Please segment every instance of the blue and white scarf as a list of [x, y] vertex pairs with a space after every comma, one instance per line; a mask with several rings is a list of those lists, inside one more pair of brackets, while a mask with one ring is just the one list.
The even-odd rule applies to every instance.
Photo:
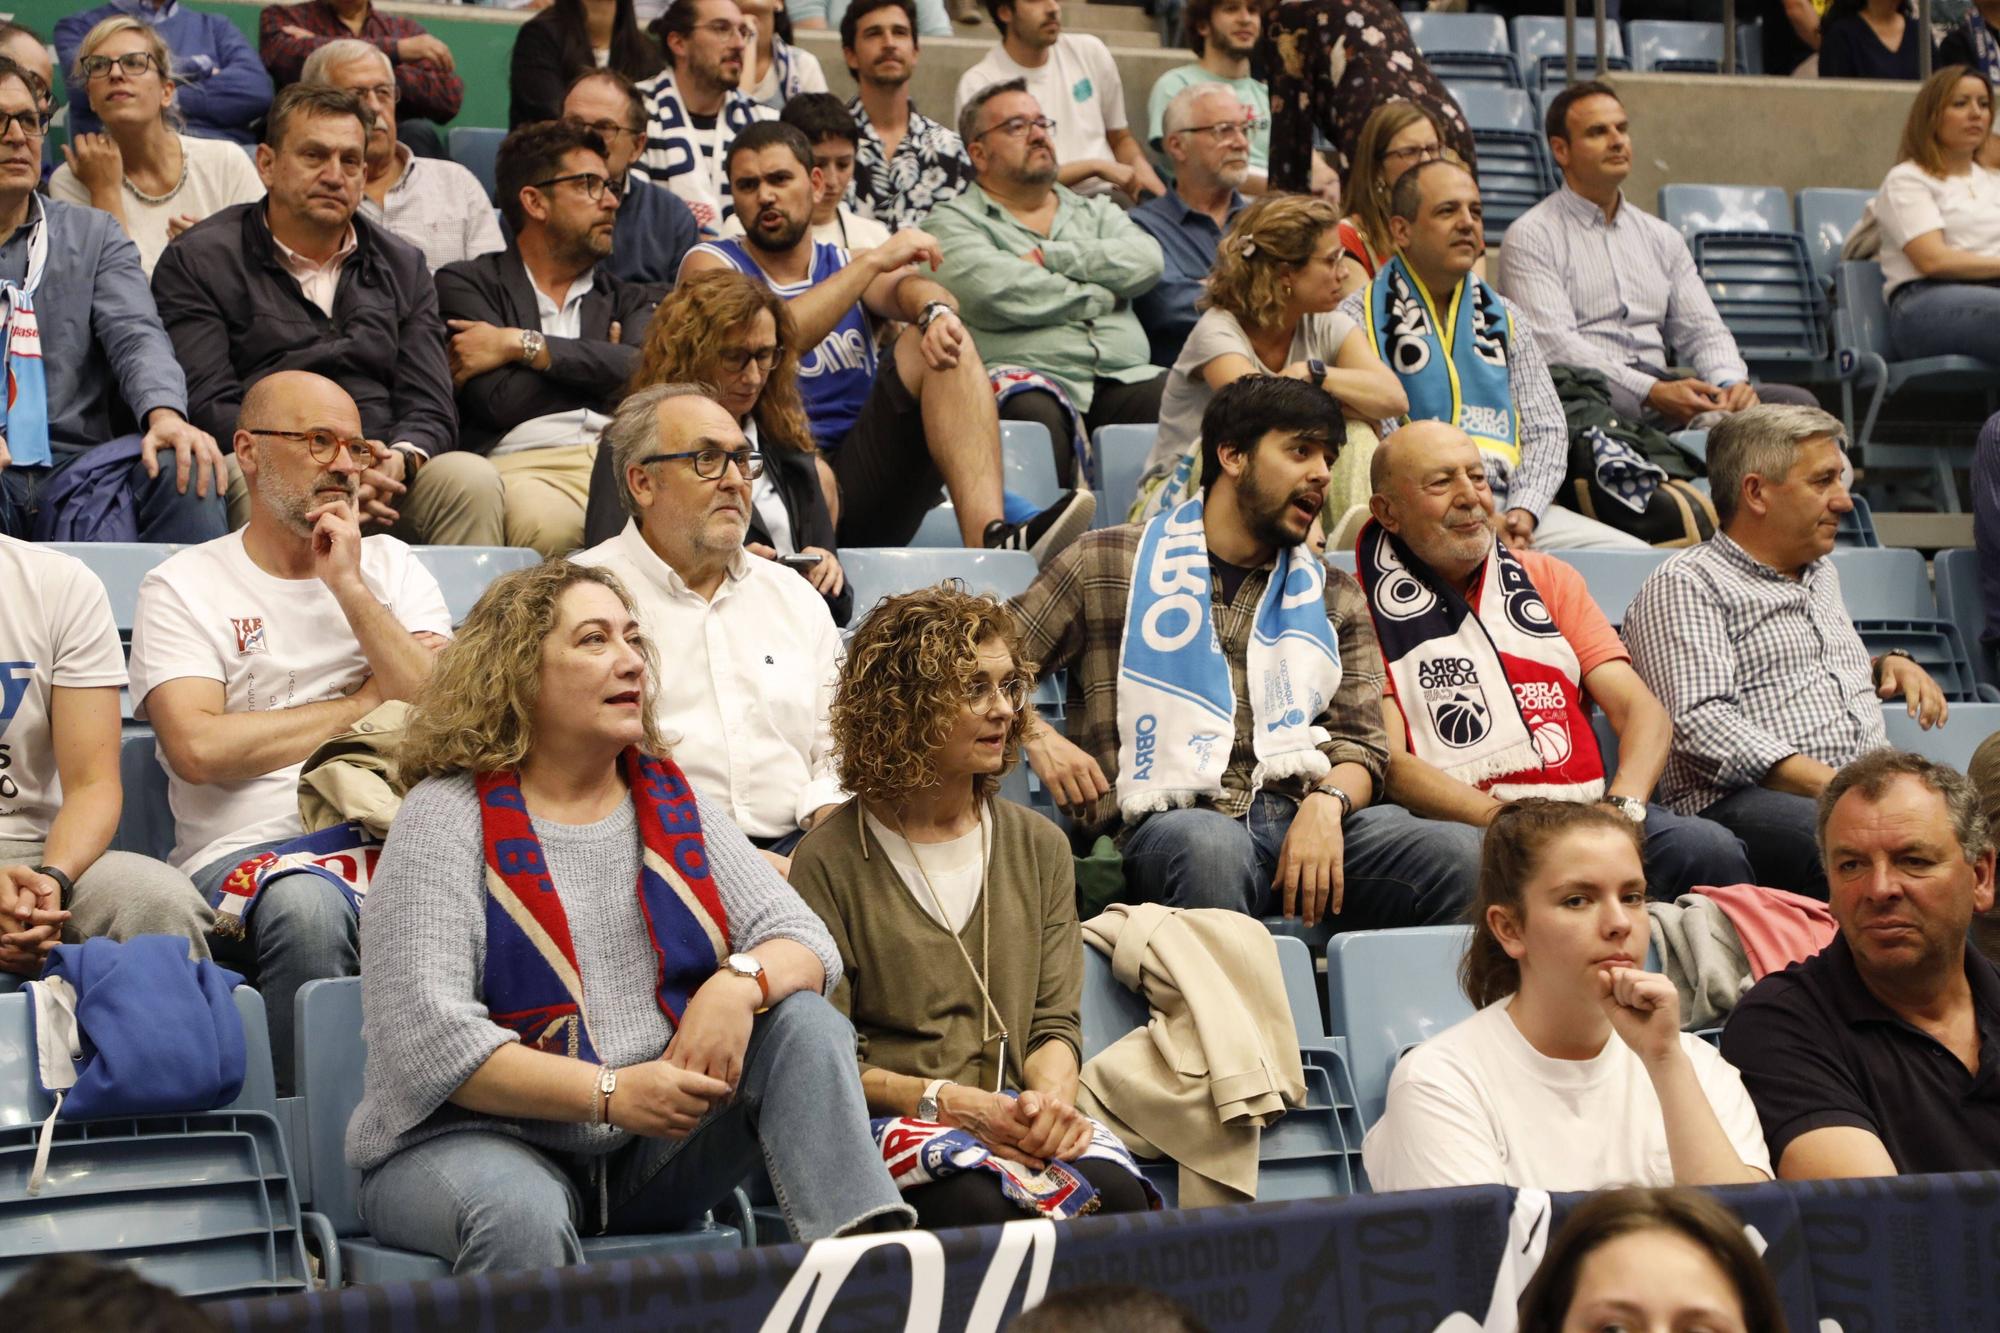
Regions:
[[2000, 45], [1992, 28], [1988, 26], [1981, 15], [1976, 10], [1966, 15], [1963, 27], [1975, 58], [1974, 67], [1991, 84], [2000, 83]]
[[38, 198], [33, 198], [26, 285], [0, 279], [0, 329], [4, 329], [5, 394], [0, 407], [0, 437], [4, 437], [14, 466], [44, 466], [51, 462], [46, 375], [33, 298], [45, 271], [48, 249], [46, 208]]
[[1382, 268], [1366, 290], [1366, 329], [1371, 347], [1400, 379], [1410, 401], [1408, 420], [1447, 420], [1471, 436], [1482, 452], [1499, 456], [1510, 474], [1520, 466], [1520, 432], [1509, 377], [1509, 356], [1513, 334], [1511, 320], [1497, 292], [1472, 274], [1461, 280], [1441, 320], [1424, 285], [1413, 276], [1400, 252]]
[[[1228, 663], [1214, 629], [1202, 498], [1198, 495], [1145, 525], [1132, 574], [1117, 686], [1120, 745], [1117, 786], [1120, 810], [1128, 821], [1218, 796], [1234, 742], [1235, 695]], [[1339, 651], [1324, 605], [1325, 568], [1304, 544], [1282, 549], [1256, 614], [1243, 668], [1255, 720], [1253, 787], [1294, 776], [1321, 777], [1331, 765], [1317, 747], [1330, 737], [1315, 723], [1342, 680]]]

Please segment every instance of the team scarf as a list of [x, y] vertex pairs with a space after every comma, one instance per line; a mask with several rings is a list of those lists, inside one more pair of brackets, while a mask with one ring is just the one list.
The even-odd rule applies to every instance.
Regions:
[[[1213, 627], [1209, 559], [1200, 495], [1145, 524], [1134, 565], [1120, 655], [1116, 697], [1120, 744], [1117, 790], [1120, 810], [1128, 821], [1218, 796], [1234, 742], [1235, 697], [1228, 663]], [[1254, 719], [1255, 789], [1269, 780], [1324, 776], [1331, 764], [1317, 747], [1330, 738], [1315, 722], [1342, 680], [1339, 653], [1324, 605], [1325, 568], [1304, 544], [1282, 549], [1254, 618], [1244, 669]]]
[[1388, 670], [1390, 686], [1406, 720], [1411, 751], [1417, 758], [1504, 801], [1531, 796], [1594, 802], [1605, 794], [1605, 770], [1581, 695], [1579, 662], [1519, 559], [1498, 540], [1481, 570], [1476, 607], [1413, 554], [1406, 544], [1371, 519], [1357, 541], [1357, 568]]
[[[492, 771], [476, 777], [486, 868], [486, 944], [482, 991], [492, 1021], [518, 1034], [524, 1046], [597, 1063], [600, 1059], [589, 1034], [579, 963], [567, 920], [514, 772]], [[731, 950], [729, 920], [711, 876], [694, 791], [676, 763], [628, 748], [622, 757], [636, 809], [643, 852], [636, 893], [658, 961], [657, 1003], [676, 1027], [695, 990], [712, 976]]]
[[359, 822], [349, 821], [292, 839], [247, 858], [228, 873], [213, 894], [216, 935], [238, 939], [245, 934], [264, 887], [285, 874], [309, 874], [324, 880], [341, 892], [351, 906], [359, 911], [376, 869], [382, 843]]
[[1470, 273], [1458, 283], [1442, 320], [1424, 286], [1411, 272], [1398, 252], [1366, 287], [1366, 328], [1371, 348], [1400, 378], [1409, 399], [1408, 419], [1449, 421], [1471, 435], [1482, 452], [1498, 456], [1511, 476], [1521, 461], [1519, 425], [1510, 383], [1508, 362], [1513, 334], [1510, 316], [1496, 291]]
[[1967, 14], [1963, 27], [1976, 60], [1976, 67], [1990, 84], [2000, 82], [2000, 45], [1992, 28], [1988, 26], [1982, 16], [1976, 10]]
[[893, 1183], [902, 1192], [971, 1170], [988, 1170], [998, 1178], [1004, 1198], [1024, 1211], [1053, 1220], [1065, 1220], [1097, 1211], [1102, 1206], [1096, 1190], [1075, 1166], [1076, 1161], [1109, 1161], [1127, 1170], [1139, 1181], [1152, 1209], [1160, 1209], [1164, 1203], [1156, 1188], [1140, 1172], [1127, 1147], [1102, 1124], [1093, 1120], [1093, 1141], [1073, 1162], [1051, 1159], [1039, 1170], [995, 1156], [970, 1132], [905, 1116], [871, 1120], [871, 1131]]
[[28, 262], [24, 285], [0, 279], [0, 329], [4, 329], [5, 395], [0, 410], [0, 438], [4, 438], [15, 465], [40, 466], [51, 462], [46, 374], [34, 300], [45, 270], [49, 245], [46, 207], [37, 197], [31, 200], [33, 219], [29, 231]]

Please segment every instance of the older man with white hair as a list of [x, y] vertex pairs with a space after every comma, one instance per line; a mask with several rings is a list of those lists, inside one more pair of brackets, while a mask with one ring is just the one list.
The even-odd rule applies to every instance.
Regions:
[[1259, 118], [1254, 108], [1246, 107], [1228, 84], [1210, 82], [1185, 87], [1169, 101], [1162, 120], [1162, 145], [1174, 168], [1176, 188], [1133, 209], [1129, 218], [1161, 244], [1166, 266], [1157, 285], [1134, 300], [1134, 308], [1149, 337], [1154, 365], [1173, 366], [1198, 316], [1195, 303], [1214, 264], [1222, 234], [1247, 201], [1239, 192], [1250, 173], [1250, 140]]
[[377, 45], [357, 39], [340, 39], [319, 47], [305, 61], [301, 82], [325, 84], [357, 95], [376, 117], [366, 142], [363, 215], [423, 251], [429, 270], [505, 248], [505, 241], [486, 190], [467, 168], [444, 158], [418, 157], [397, 138], [398, 87], [393, 64]]

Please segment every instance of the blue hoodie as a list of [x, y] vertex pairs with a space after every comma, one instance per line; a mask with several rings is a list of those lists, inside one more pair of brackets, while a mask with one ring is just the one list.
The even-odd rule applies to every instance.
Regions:
[[69, 108], [69, 134], [95, 132], [102, 128], [73, 74], [78, 51], [89, 31], [101, 20], [123, 14], [153, 25], [173, 53], [176, 105], [180, 108], [189, 134], [250, 144], [257, 140], [250, 126], [265, 115], [274, 94], [272, 79], [254, 48], [227, 17], [188, 10], [172, 0], [157, 10], [143, 0], [116, 0], [60, 20], [54, 30], [59, 78], [63, 79]]

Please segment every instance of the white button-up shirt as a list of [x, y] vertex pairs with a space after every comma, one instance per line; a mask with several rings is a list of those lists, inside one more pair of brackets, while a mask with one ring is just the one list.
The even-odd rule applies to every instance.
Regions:
[[791, 832], [815, 809], [847, 800], [834, 771], [830, 710], [840, 662], [841, 640], [825, 602], [807, 581], [781, 565], [739, 551], [712, 599], [700, 598], [648, 544], [633, 520], [619, 535], [571, 558], [615, 572], [634, 596], [642, 628], [662, 661], [655, 715], [673, 746], [673, 757], [703, 797], [726, 804], [735, 822], [752, 838], [776, 838]]

